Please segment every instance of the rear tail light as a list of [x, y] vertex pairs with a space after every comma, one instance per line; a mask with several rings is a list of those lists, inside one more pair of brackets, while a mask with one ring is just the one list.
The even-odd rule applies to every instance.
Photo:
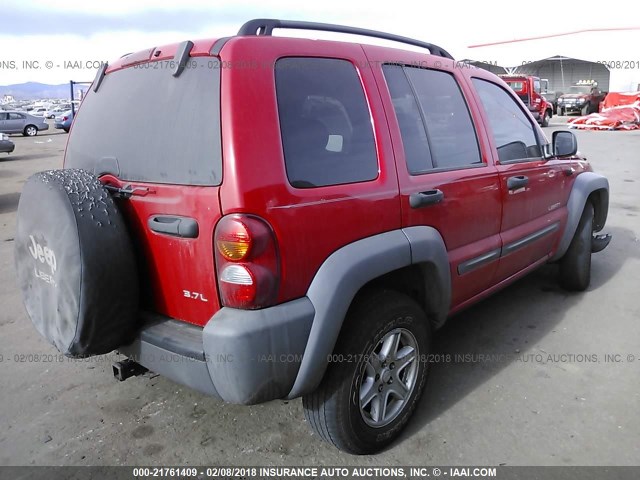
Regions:
[[280, 262], [274, 233], [269, 224], [256, 215], [234, 214], [223, 217], [216, 227], [214, 235], [214, 245], [218, 283], [222, 304], [228, 307], [246, 309], [258, 309], [272, 305], [276, 302], [280, 273]]

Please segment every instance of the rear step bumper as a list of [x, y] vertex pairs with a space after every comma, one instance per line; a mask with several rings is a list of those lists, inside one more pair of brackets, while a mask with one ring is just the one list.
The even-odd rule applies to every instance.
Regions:
[[223, 307], [203, 328], [158, 315], [145, 313], [143, 317], [144, 325], [135, 341], [129, 345], [120, 347], [118, 351], [146, 368], [181, 384], [232, 403], [243, 404], [254, 404], [285, 397], [290, 392], [296, 378], [309, 335], [315, 312], [310, 300], [305, 297], [287, 303], [260, 310], [240, 310]]

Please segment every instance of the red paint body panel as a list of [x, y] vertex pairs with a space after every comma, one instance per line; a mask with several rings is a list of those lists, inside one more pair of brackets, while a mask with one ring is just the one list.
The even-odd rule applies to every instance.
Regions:
[[367, 93], [379, 161], [379, 177], [373, 181], [308, 189], [296, 189], [287, 182], [278, 118], [273, 65], [278, 58], [293, 56], [337, 57], [349, 60], [357, 67], [367, 62], [360, 45], [343, 43], [337, 49], [335, 42], [300, 40], [272, 37], [262, 38], [232, 38], [223, 49], [221, 59], [241, 59], [249, 63], [255, 60], [260, 67], [222, 69], [222, 125], [224, 166], [223, 183], [220, 190], [222, 213], [251, 213], [266, 219], [276, 232], [282, 264], [282, 282], [277, 301], [282, 302], [304, 295], [322, 262], [338, 248], [362, 238], [400, 227], [401, 221], [396, 174], [388, 130], [384, 121], [384, 111], [379, 96], [370, 94], [376, 92], [376, 84], [370, 68], [357, 68]]
[[[456, 305], [489, 287], [493, 278], [497, 262], [492, 262], [464, 275], [459, 275], [457, 270], [460, 263], [478, 256], [487, 251], [500, 248], [501, 196], [497, 171], [491, 156], [486, 154], [488, 146], [484, 130], [476, 128], [482, 161], [486, 164], [480, 167], [431, 172], [413, 176], [409, 174], [403, 150], [400, 131], [382, 71], [376, 67], [375, 72], [384, 104], [394, 147], [399, 180], [403, 226], [429, 225], [440, 232], [449, 253], [452, 284], [452, 306]], [[469, 106], [472, 119], [477, 127], [481, 118], [476, 106], [468, 100], [473, 95], [465, 81], [461, 78], [462, 72], [453, 61], [423, 54], [380, 47], [364, 46], [368, 59], [373, 66], [392, 61], [410, 65], [423, 65], [453, 74], [457, 81]], [[409, 204], [409, 194], [439, 188], [444, 194], [444, 199], [440, 204], [413, 210]]]
[[[194, 324], [203, 326], [220, 307], [215, 277], [213, 246], [213, 230], [220, 216], [218, 187], [209, 187], [121, 182], [111, 175], [101, 177], [101, 182], [123, 188], [127, 186], [149, 188], [150, 192], [144, 196], [133, 195], [129, 198], [119, 200], [118, 204], [128, 223], [136, 247], [140, 253], [143, 284], [143, 308]], [[182, 238], [154, 232], [147, 225], [149, 218], [155, 215], [176, 215], [195, 218], [199, 225], [199, 237], [194, 239]], [[185, 290], [192, 294], [187, 297]]]
[[[109, 64], [106, 72], [107, 74], [120, 69], [129, 66], [149, 61], [153, 62], [160, 61], [164, 61], [163, 65], [156, 67], [171, 70], [172, 66], [170, 63], [173, 59], [180, 45], [181, 44], [170, 44], [168, 45], [160, 46], [125, 55], [119, 59]], [[210, 52], [217, 39], [203, 39], [199, 40], [192, 40], [194, 45], [190, 53], [192, 57], [210, 55]]]
[[[559, 223], [559, 228], [553, 232], [511, 254], [501, 256], [493, 283], [498, 284], [509, 279], [515, 279], [516, 274], [554, 253], [565, 225], [567, 216], [566, 205], [576, 175], [566, 176], [565, 170], [570, 169], [575, 159], [531, 159], [527, 161], [504, 164], [500, 164], [495, 142], [489, 127], [489, 119], [481, 107], [481, 124], [485, 126], [491, 154], [499, 172], [503, 210], [501, 224], [501, 239], [503, 247], [534, 233], [554, 223]], [[503, 81], [483, 70], [475, 69], [466, 69], [468, 84], [472, 86], [471, 79], [478, 78], [490, 81], [502, 87], [512, 98], [517, 99], [516, 93]], [[510, 192], [507, 187], [507, 178], [521, 175], [528, 177], [529, 182], [526, 188]], [[537, 124], [533, 123], [538, 132], [538, 137], [542, 139], [547, 138]], [[482, 103], [476, 98], [477, 105]]]

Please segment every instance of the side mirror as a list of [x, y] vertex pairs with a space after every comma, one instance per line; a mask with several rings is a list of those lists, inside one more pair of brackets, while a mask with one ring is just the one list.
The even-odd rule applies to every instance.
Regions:
[[577, 140], [574, 134], [569, 131], [555, 131], [552, 135], [552, 148], [554, 156], [571, 156], [577, 154]]

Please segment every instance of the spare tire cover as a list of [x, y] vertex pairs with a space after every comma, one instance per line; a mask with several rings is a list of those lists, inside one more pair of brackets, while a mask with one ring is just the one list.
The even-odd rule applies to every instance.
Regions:
[[28, 314], [37, 330], [61, 352], [68, 356], [79, 357], [106, 353], [132, 341], [136, 329], [138, 302], [138, 279], [134, 252], [124, 220], [112, 198], [96, 177], [85, 170], [69, 169], [40, 172], [30, 177], [23, 188], [18, 207], [15, 243], [15, 261], [19, 285]]

